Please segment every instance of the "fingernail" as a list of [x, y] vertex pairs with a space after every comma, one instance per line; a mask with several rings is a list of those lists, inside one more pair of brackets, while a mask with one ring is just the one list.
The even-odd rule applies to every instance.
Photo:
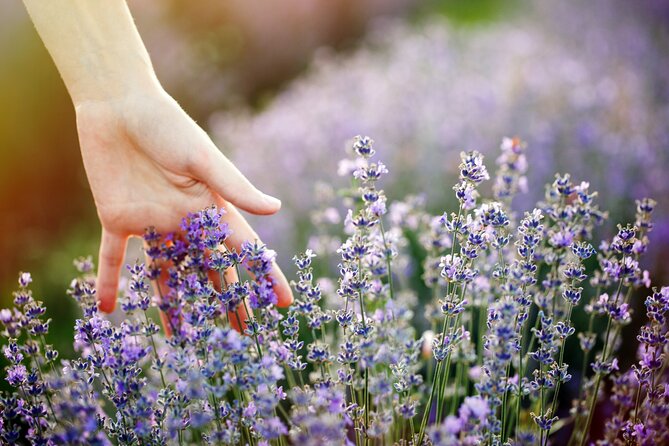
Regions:
[[281, 205], [281, 201], [278, 199], [269, 195], [264, 194], [264, 198], [266, 203], [274, 207], [280, 207]]

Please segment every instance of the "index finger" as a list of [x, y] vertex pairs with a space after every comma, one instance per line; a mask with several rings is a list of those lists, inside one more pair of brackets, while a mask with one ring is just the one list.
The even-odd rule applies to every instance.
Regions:
[[98, 301], [100, 310], [107, 313], [113, 312], [116, 304], [118, 289], [119, 278], [125, 254], [128, 237], [111, 232], [103, 227], [99, 254], [98, 273], [96, 283]]

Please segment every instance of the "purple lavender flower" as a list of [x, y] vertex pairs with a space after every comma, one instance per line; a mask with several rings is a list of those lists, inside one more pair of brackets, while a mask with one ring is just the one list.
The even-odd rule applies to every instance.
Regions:
[[[476, 148], [487, 156], [497, 153], [494, 141], [514, 128], [527, 140], [528, 194], [516, 197], [517, 209], [529, 209], [542, 194], [541, 185], [558, 169], [589, 180], [594, 189], [608, 192], [599, 197], [618, 218], [629, 213], [621, 203], [649, 195], [666, 198], [668, 185], [662, 178], [669, 164], [667, 134], [666, 32], [653, 31], [642, 8], [611, 8], [609, 2], [598, 0], [585, 5], [575, 1], [529, 5], [509, 19], [466, 30], [437, 19], [407, 23], [393, 19], [376, 22], [355, 52], [318, 52], [308, 71], [283, 89], [265, 108], [237, 113], [217, 112], [210, 121], [222, 147], [239, 149], [234, 153], [236, 163], [263, 187], [281, 191], [285, 209], [292, 209], [265, 227], [268, 242], [280, 252], [298, 252], [301, 226], [314, 206], [314, 197], [301, 181], [288, 181], [284, 178], [304, 178], [308, 185], [320, 180], [333, 184], [336, 175], [324, 177], [322, 166], [336, 166], [342, 142], [362, 130], [373, 135], [384, 152], [384, 160], [394, 175], [385, 182], [389, 196], [407, 193], [427, 193], [430, 202], [442, 207], [448, 203], [441, 189], [444, 174], [455, 180], [460, 148]], [[667, 226], [667, 199], [657, 200], [658, 227]], [[265, 174], [268, 163], [287, 173], [280, 178]], [[502, 185], [518, 171], [512, 170], [499, 177]], [[511, 139], [506, 145], [510, 157], [518, 147]], [[651, 249], [667, 244], [664, 234]], [[254, 159], [247, 156], [249, 147], [261, 155]], [[503, 163], [520, 168], [523, 164], [511, 159]]]
[[[594, 227], [604, 218], [587, 183], [573, 183], [569, 175], [558, 175], [547, 188], [545, 200], [519, 220], [509, 206], [525, 175], [524, 145], [519, 139], [504, 140], [491, 201], [481, 183], [490, 177], [479, 152], [464, 152], [456, 192], [458, 211], [432, 216], [420, 197], [392, 204], [378, 184], [388, 170], [375, 157], [373, 140], [358, 136], [350, 146], [357, 159], [347, 164], [351, 185], [342, 195], [348, 210], [346, 219], [318, 219], [344, 225], [344, 239], [338, 248], [317, 255], [309, 249], [294, 258], [296, 300], [284, 314], [276, 310], [272, 271], [276, 253], [257, 241], [245, 241], [238, 251], [225, 246], [229, 233], [219, 209], [212, 207], [186, 216], [179, 234], [160, 235], [149, 229], [145, 236], [150, 265], [132, 264], [121, 302], [122, 320], [108, 320], [98, 311], [90, 260], [76, 261], [81, 274], [67, 291], [83, 309], [73, 336], [78, 357], [65, 361], [46, 341], [48, 311], [29, 289], [30, 277], [22, 274], [12, 310], [0, 310], [7, 381], [15, 390], [0, 400], [0, 437], [5, 443], [25, 439], [36, 444], [259, 444], [366, 444], [388, 442], [403, 444], [548, 444], [565, 423], [559, 423], [561, 386], [572, 379], [574, 363], [565, 348], [578, 329], [584, 364], [580, 377], [584, 384], [574, 412], [574, 441], [587, 442], [603, 381], [611, 379], [613, 413], [605, 422], [604, 444], [662, 444], [668, 441], [669, 385], [665, 371], [669, 288], [654, 288], [644, 302], [648, 320], [639, 331], [638, 361], [627, 371], [615, 353], [622, 329], [634, 316], [633, 290], [648, 287], [649, 275], [641, 269], [655, 204], [647, 199], [638, 201], [635, 225], [620, 226], [614, 238], [593, 248]], [[163, 336], [153, 318], [154, 307], [164, 311], [171, 336]], [[338, 284], [326, 275], [330, 257], [337, 257]], [[585, 332], [573, 314], [584, 309], [591, 321]], [[149, 282], [164, 276], [154, 300]], [[228, 283], [224, 274], [231, 267], [240, 280]], [[591, 274], [589, 257], [597, 256], [596, 272]], [[595, 290], [581, 284], [590, 274]], [[330, 237], [327, 227], [319, 227], [321, 237]], [[598, 318], [606, 330], [597, 329]]]
[[19, 387], [25, 382], [27, 375], [27, 370], [25, 366], [21, 364], [19, 364], [10, 367], [7, 371], [7, 375], [6, 379], [9, 384], [14, 387]]

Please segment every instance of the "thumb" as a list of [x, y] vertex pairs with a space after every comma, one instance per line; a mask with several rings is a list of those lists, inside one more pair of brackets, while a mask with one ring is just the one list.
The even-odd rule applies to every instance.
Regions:
[[116, 303], [120, 271], [124, 260], [127, 243], [127, 237], [112, 233], [103, 228], [101, 243], [99, 254], [98, 273], [96, 284], [98, 301], [100, 310], [107, 313], [113, 312]]
[[237, 207], [253, 214], [262, 215], [268, 215], [276, 213], [281, 208], [281, 203], [278, 199], [265, 194], [257, 189], [237, 168], [234, 164], [211, 143], [209, 149], [204, 151], [207, 155], [199, 159], [195, 167], [195, 174], [216, 193], [224, 199]]

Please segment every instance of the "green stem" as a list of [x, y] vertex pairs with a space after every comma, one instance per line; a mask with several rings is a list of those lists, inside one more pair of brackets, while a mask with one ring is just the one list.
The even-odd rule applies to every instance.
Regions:
[[[431, 412], [432, 405], [438, 384], [441, 380], [441, 375], [443, 375], [443, 370], [445, 366], [444, 361], [438, 361], [436, 369], [434, 379], [426, 408], [424, 412], [417, 445], [420, 446], [423, 440], [428, 419]], [[450, 253], [452, 258], [454, 254], [457, 241], [457, 230], [452, 232], [451, 250]], [[445, 334], [450, 315], [445, 318], [442, 330], [442, 335]], [[459, 221], [462, 211], [462, 203], [460, 203], [456, 219]], [[437, 394], [437, 410], [439, 410], [441, 397], [441, 391], [439, 396]], [[435, 284], [433, 294], [438, 296], [438, 284]], [[447, 296], [450, 288], [450, 282], [447, 285]], [[450, 363], [450, 354], [448, 360]]]
[[[151, 343], [155, 361], [160, 365], [158, 368], [160, 373], [161, 381], [163, 388], [167, 388], [166, 380], [165, 379], [162, 368], [162, 364], [159, 359], [157, 350], [153, 335], [154, 334], [150, 334], [149, 337]], [[149, 320], [146, 311], [143, 311], [144, 316], [148, 328]]]
[[510, 372], [511, 367], [511, 363], [509, 362], [506, 368], [505, 380], [504, 385], [505, 383], [505, 389], [502, 400], [502, 405], [500, 421], [502, 426], [501, 437], [502, 442], [505, 442], [507, 437], [506, 425], [508, 420], [507, 417], [507, 413], [510, 411], [507, 411], [508, 392], [506, 390], [506, 386]]
[[632, 424], [636, 425], [638, 420], [638, 416], [640, 400], [641, 389], [641, 385], [637, 386], [635, 402], [634, 415], [634, 423]]
[[[49, 388], [44, 389], [44, 394], [46, 398], [48, 406], [54, 419], [57, 423], [61, 424], [54, 410], [49, 393]], [[35, 355], [34, 358], [36, 363], [36, 367], [41, 380], [44, 383], [45, 387], [48, 385], [41, 370], [42, 366], [39, 360], [39, 355]], [[47, 351], [46, 350], [43, 339], [43, 334], [42, 337], [42, 341], [43, 351]], [[53, 364], [50, 365], [54, 368]]]
[[450, 375], [451, 364], [451, 360], [452, 356], [450, 350], [446, 358], [445, 371], [445, 375], [440, 384], [438, 396], [437, 411], [435, 421], [438, 424], [441, 420], [444, 403], [444, 395]]
[[220, 433], [221, 431], [222, 433], [222, 428], [219, 411], [219, 405], [218, 400], [214, 394], [212, 393], [211, 395], [213, 402], [215, 417], [217, 427]]
[[479, 306], [477, 312], [478, 322], [477, 345], [477, 364], [482, 364], [483, 358], [483, 350], [484, 344], [483, 335], [486, 331], [487, 313], [484, 306]]
[[[556, 384], [556, 387], [554, 392], [553, 399], [551, 407], [551, 415], [555, 414], [557, 408], [557, 404], [561, 382], [559, 379]], [[560, 349], [560, 353], [559, 357], [558, 368], [560, 368], [563, 364], [564, 354], [566, 342], [566, 338], [561, 342]], [[568, 311], [567, 315], [566, 322], [569, 323], [571, 316], [573, 304], [569, 303], [568, 307]]]
[[[590, 405], [587, 420], [583, 430], [583, 434], [579, 445], [584, 446], [589, 435], [589, 430], [592, 420], [597, 400], [598, 392], [601, 381], [601, 373], [598, 373], [596, 379], [595, 386]], [[602, 353], [602, 363], [606, 362], [607, 356], [608, 344], [610, 333], [612, 319], [610, 313], [608, 316], [606, 332]], [[618, 300], [624, 279], [621, 278], [615, 295], [614, 305], [617, 305]]]
[[[358, 427], [358, 420], [357, 416], [353, 418], [354, 426], [354, 430], [356, 437], [356, 446], [363, 442], [360, 438], [360, 430]], [[357, 394], [352, 384], [349, 384], [348, 387], [351, 394], [351, 399], [354, 405], [355, 404], [358, 408], [359, 406]], [[349, 369], [352, 373], [352, 368], [349, 364]]]
[[[542, 375], [543, 375], [543, 365], [540, 361], [539, 364], [539, 376], [542, 380], [542, 384], [540, 387], [540, 416], [544, 416], [545, 398], [545, 387], [543, 383], [545, 380]], [[540, 444], [543, 445], [543, 430], [540, 426], [540, 430], [542, 435], [542, 440]]]
[[[386, 238], [383, 222], [380, 218], [379, 223], [379, 227], [382, 237], [382, 242], [384, 247], [384, 251], [386, 260], [388, 281], [390, 298], [392, 300], [394, 300], [394, 294], [393, 279], [391, 265], [391, 259], [389, 253], [389, 249]], [[392, 316], [394, 317], [394, 313]]]
[[[534, 349], [534, 345], [536, 341], [536, 337], [535, 337], [533, 332], [529, 331], [531, 332], [531, 338], [530, 343], [527, 350], [526, 349], [526, 354], [528, 354]], [[538, 314], [535, 320], [535, 323], [534, 328], [538, 329], [540, 324], [540, 318]], [[529, 361], [527, 361], [525, 370], [523, 370], [523, 372], [521, 376], [525, 376], [527, 372], [527, 368], [529, 365]]]
[[435, 380], [433, 381], [431, 390], [421, 423], [417, 445], [422, 445], [422, 441], [424, 437], [425, 430], [431, 411], [432, 406], [432, 402], [436, 393], [436, 382], [440, 379], [443, 369], [443, 361], [439, 361], [437, 364], [435, 374]]
[[597, 399], [597, 396], [601, 379], [601, 374], [597, 374], [594, 390], [587, 418], [586, 425], [584, 426], [580, 444], [580, 446], [584, 446], [587, 440], [589, 432], [588, 432], [592, 419]]
[[522, 377], [521, 373], [522, 367], [522, 359], [523, 357], [522, 352], [519, 356], [518, 381], [518, 389], [516, 405], [515, 425], [515, 429], [514, 434], [517, 442], [518, 439], [517, 434], [518, 436], [520, 417], [521, 406], [522, 392]]
[[365, 435], [364, 439], [365, 445], [369, 445], [369, 436], [368, 432], [370, 423], [370, 409], [371, 403], [369, 389], [369, 367], [365, 367], [365, 393], [364, 392], [365, 397]]
[[456, 387], [454, 392], [449, 411], [449, 414], [454, 414], [457, 408], [459, 400], [459, 395], [458, 386], [461, 384], [464, 366], [463, 362], [458, 362], [456, 366], [456, 370], [455, 383]]
[[[363, 398], [364, 398], [364, 423], [365, 433], [364, 442], [368, 446], [369, 438], [368, 434], [369, 424], [369, 368], [365, 366], [365, 378]], [[367, 329], [366, 316], [363, 299], [362, 291], [358, 291], [358, 298], [363, 327], [366, 332]], [[358, 280], [362, 282], [362, 259], [358, 257]]]
[[[440, 409], [443, 403], [443, 384], [444, 378], [443, 376], [445, 372], [446, 378], [444, 379], [448, 380], [448, 375], [450, 368], [450, 350], [446, 358], [439, 363], [444, 363], [443, 368], [447, 369], [442, 372], [439, 377], [435, 377], [435, 381], [433, 383], [433, 390], [435, 386], [439, 390], [436, 394], [437, 398], [437, 415], [435, 421], [438, 422], [440, 418], [441, 413]], [[451, 316], [450, 314], [445, 317], [444, 322], [441, 333], [442, 337], [442, 345], [444, 342], [444, 336], [445, 338], [448, 327], [450, 332], [450, 322]]]
[[[583, 351], [583, 357], [581, 369], [581, 382], [579, 388], [579, 392], [577, 400], [580, 404], [584, 396], [584, 391], [586, 387], [586, 376], [590, 350]], [[568, 445], [572, 445], [579, 427], [581, 420], [580, 411], [577, 410], [574, 416], [574, 427], [568, 443]], [[594, 326], [595, 312], [593, 311], [590, 315], [586, 334], [592, 334]], [[598, 286], [593, 297], [598, 298], [601, 291], [601, 285]]]

